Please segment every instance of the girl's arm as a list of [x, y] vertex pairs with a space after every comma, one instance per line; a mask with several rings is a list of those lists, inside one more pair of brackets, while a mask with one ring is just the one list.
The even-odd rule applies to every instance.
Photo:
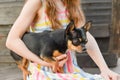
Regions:
[[88, 43], [86, 44], [87, 50], [87, 51], [89, 55], [97, 65], [100, 69], [101, 71], [107, 69], [105, 68], [109, 68], [108, 67], [105, 62], [100, 50], [96, 41], [92, 35], [88, 32], [87, 33]]
[[107, 65], [105, 61], [99, 48], [97, 43], [96, 42], [96, 41], [93, 37], [88, 31], [87, 33], [88, 43], [86, 44], [87, 50], [89, 55], [97, 65], [99, 68], [101, 72], [101, 74], [105, 79], [106, 80], [119, 80], [120, 79], [120, 75], [119, 75], [116, 73], [110, 70]]
[[25, 45], [21, 39], [21, 38], [23, 35], [27, 30], [30, 25], [33, 21], [35, 16], [36, 16], [36, 14], [39, 9], [41, 5], [41, 4], [40, 0], [28, 0], [24, 6], [19, 16], [12, 27], [8, 35], [6, 43], [7, 48], [8, 48], [13, 51], [19, 55], [28, 59], [35, 62], [45, 66], [51, 66], [50, 64], [43, 61], [29, 50], [28, 49]]

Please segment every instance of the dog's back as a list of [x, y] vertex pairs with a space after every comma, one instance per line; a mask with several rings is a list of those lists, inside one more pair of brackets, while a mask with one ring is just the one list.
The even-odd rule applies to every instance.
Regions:
[[[91, 26], [91, 22], [86, 23], [82, 28], [79, 28], [81, 29], [75, 27], [74, 22], [75, 21], [71, 21], [68, 25], [66, 29], [58, 29], [54, 31], [45, 31], [41, 33], [25, 33], [22, 38], [23, 42], [24, 42], [28, 49], [38, 56], [41, 57], [41, 56], [44, 57], [44, 56], [49, 57], [53, 57], [54, 54], [52, 54], [56, 51], [60, 53], [65, 53], [65, 51], [66, 51], [68, 47], [70, 47], [69, 49], [73, 48], [72, 47], [76, 50], [75, 51], [81, 52], [79, 51], [82, 50], [82, 46], [81, 48], [79, 47], [82, 43], [83, 44], [85, 45], [87, 41], [86, 33], [89, 29]], [[21, 58], [21, 57], [17, 55], [13, 52], [11, 52], [11, 54], [15, 60], [20, 60]], [[69, 42], [70, 44], [70, 45], [68, 44]]]
[[[61, 52], [65, 52], [66, 48], [67, 49], [65, 45], [67, 43], [63, 42], [65, 41], [64, 32], [66, 30], [62, 29], [57, 29], [59, 30], [51, 31], [45, 31], [41, 33], [33, 33], [29, 32], [24, 34], [22, 38], [23, 41], [29, 50], [36, 54], [37, 56], [41, 56], [42, 53], [42, 56], [51, 57], [54, 55], [52, 54], [54, 50], [57, 50]], [[15, 53], [11, 51], [11, 55], [16, 61], [17, 59], [17, 61], [22, 59], [20, 56]]]

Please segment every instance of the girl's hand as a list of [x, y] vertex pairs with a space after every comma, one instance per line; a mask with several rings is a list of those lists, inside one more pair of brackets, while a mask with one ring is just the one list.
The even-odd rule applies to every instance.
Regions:
[[101, 72], [101, 76], [105, 78], [105, 80], [120, 80], [120, 74], [114, 72], [109, 69], [106, 70], [102, 71]]
[[62, 66], [66, 63], [67, 59], [67, 54], [62, 54], [64, 55], [61, 55], [55, 58], [59, 61], [59, 67], [64, 67]]
[[40, 59], [39, 58], [38, 64], [40, 64], [40, 65], [49, 67], [53, 69], [53, 72], [57, 72], [57, 68], [62, 68], [65, 63], [66, 63], [67, 59], [67, 55], [66, 54], [62, 54], [64, 55], [61, 55], [55, 58], [55, 60], [57, 60], [59, 62], [54, 65], [45, 61], [44, 61]]

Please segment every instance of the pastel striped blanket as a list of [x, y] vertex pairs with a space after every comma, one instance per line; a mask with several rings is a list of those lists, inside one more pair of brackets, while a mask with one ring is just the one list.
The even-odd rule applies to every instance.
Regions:
[[32, 74], [27, 77], [27, 80], [104, 80], [100, 75], [96, 74], [92, 75], [94, 74], [90, 74], [88, 73], [83, 71], [77, 64], [75, 53], [71, 51], [67, 51], [68, 59], [65, 65], [64, 66], [64, 72], [66, 73], [53, 73], [51, 69], [47, 67], [41, 66], [35, 63], [30, 63], [29, 68], [28, 68], [31, 72]]

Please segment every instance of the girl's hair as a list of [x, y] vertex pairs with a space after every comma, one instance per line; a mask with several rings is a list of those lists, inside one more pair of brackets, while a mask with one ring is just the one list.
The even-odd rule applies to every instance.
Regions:
[[[74, 20], [76, 26], [78, 27], [78, 24], [80, 28], [85, 22], [85, 18], [82, 10], [80, 4], [81, 6], [80, 0], [62, 0], [63, 3], [66, 7], [66, 9], [68, 13], [65, 15], [67, 15], [69, 20]], [[52, 24], [52, 28], [55, 29], [57, 29], [61, 27], [61, 25], [58, 19], [57, 18], [57, 13], [58, 15], [56, 5], [54, 1], [55, 0], [46, 0], [46, 13], [48, 17]]]
[[[79, 27], [83, 26], [85, 22], [85, 18], [83, 12], [81, 8], [81, 4], [80, 0], [61, 0], [66, 7], [66, 11], [67, 11], [66, 15], [67, 15], [69, 20], [74, 20], [76, 26]], [[46, 13], [52, 25], [52, 29], [55, 29], [53, 30], [61, 28], [61, 24], [58, 19], [57, 16], [58, 13], [56, 5], [54, 0], [46, 0]], [[39, 19], [37, 18], [41, 16], [36, 15], [35, 19], [34, 20], [35, 23], [36, 19]], [[26, 1], [28, 0], [24, 0]]]

